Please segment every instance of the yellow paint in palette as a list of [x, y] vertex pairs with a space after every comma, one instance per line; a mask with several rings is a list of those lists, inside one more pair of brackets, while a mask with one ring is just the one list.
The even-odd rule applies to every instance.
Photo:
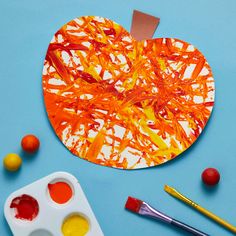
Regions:
[[62, 232], [64, 236], [82, 236], [86, 235], [86, 234], [89, 230], [89, 224], [87, 220], [87, 219], [82, 216], [77, 214], [72, 214], [74, 215], [69, 216], [64, 222], [62, 226]]

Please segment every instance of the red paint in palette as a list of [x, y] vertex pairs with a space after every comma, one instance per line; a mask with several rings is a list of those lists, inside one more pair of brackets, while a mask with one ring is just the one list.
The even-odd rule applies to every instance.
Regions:
[[25, 194], [22, 195], [13, 199], [10, 205], [10, 208], [15, 208], [15, 217], [18, 219], [26, 220], [31, 221], [38, 215], [39, 210], [39, 206], [37, 200], [30, 196]]

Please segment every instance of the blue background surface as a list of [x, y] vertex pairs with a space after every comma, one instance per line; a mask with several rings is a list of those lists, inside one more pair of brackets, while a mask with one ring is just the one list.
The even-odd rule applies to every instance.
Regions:
[[[7, 153], [12, 152], [20, 153], [23, 159], [23, 165], [20, 171], [16, 173], [9, 173], [0, 166], [0, 236], [6, 236], [11, 234], [3, 215], [3, 209], [4, 201], [11, 192], [44, 176], [56, 171], [68, 171], [78, 178], [84, 190], [105, 235], [120, 236], [149, 236], [156, 235], [165, 236], [186, 235], [166, 225], [136, 216], [124, 210], [124, 206], [127, 196], [131, 195], [147, 201], [160, 210], [195, 227], [212, 235], [225, 236], [232, 234], [183, 204], [169, 196], [163, 191], [163, 184], [172, 185], [194, 200], [236, 225], [236, 174], [235, 127], [236, 101], [235, 97], [236, 77], [236, 0], [201, 0], [195, 1], [191, 0], [151, 0], [147, 1], [133, 0], [60, 0], [35, 1], [29, 0], [0, 0], [0, 53], [0, 84], [1, 88], [0, 97], [0, 155], [1, 161]], [[191, 148], [174, 160], [164, 165], [148, 169], [132, 171], [125, 171], [99, 166], [75, 157], [64, 147], [54, 133], [47, 118], [42, 97], [41, 77], [43, 62], [48, 45], [54, 33], [65, 23], [76, 17], [86, 15], [98, 15], [112, 19], [119, 23], [129, 30], [131, 23], [131, 19], [133, 8], [161, 17], [161, 22], [154, 37], [175, 37], [191, 43], [197, 47], [206, 57], [213, 70], [216, 86], [216, 102], [212, 116], [207, 126], [197, 142]], [[41, 139], [41, 147], [38, 153], [32, 158], [22, 153], [20, 145], [21, 138], [28, 133], [33, 133]], [[200, 177], [202, 170], [210, 166], [216, 167], [221, 173], [221, 182], [217, 187], [210, 189], [203, 186]]]

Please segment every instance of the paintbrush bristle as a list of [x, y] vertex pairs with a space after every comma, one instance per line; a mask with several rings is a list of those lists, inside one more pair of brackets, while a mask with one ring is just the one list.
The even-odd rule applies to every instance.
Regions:
[[167, 185], [165, 185], [164, 188], [165, 191], [169, 194], [178, 198], [180, 197], [178, 196], [182, 195], [178, 192], [177, 191], [177, 190]]
[[172, 190], [170, 186], [166, 185], [164, 185], [164, 190], [168, 193], [170, 193]]
[[138, 213], [141, 206], [143, 202], [143, 201], [140, 200], [129, 196], [126, 202], [125, 207], [126, 209], [136, 213]]

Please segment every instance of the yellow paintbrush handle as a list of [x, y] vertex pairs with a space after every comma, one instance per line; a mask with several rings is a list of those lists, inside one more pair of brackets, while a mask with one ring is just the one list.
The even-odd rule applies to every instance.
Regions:
[[202, 213], [213, 220], [220, 224], [226, 228], [230, 230], [235, 233], [236, 233], [236, 227], [227, 222], [211, 212], [202, 207], [198, 205], [195, 208], [200, 212]]
[[167, 185], [165, 185], [164, 188], [164, 190], [172, 196], [184, 202], [197, 210], [208, 217], [216, 222], [221, 225], [233, 232], [236, 233], [236, 227], [227, 222], [211, 212], [202, 207], [196, 203], [179, 192], [175, 189]]

